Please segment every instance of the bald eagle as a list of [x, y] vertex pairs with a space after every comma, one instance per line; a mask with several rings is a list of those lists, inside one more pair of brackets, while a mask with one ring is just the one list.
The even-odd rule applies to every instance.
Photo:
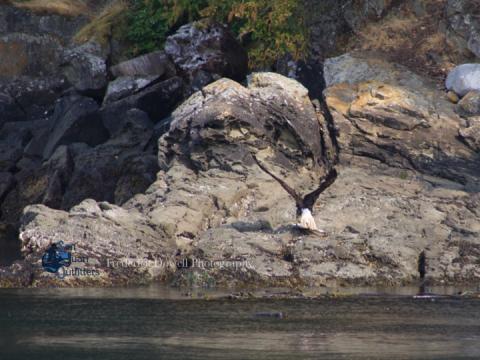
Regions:
[[315, 190], [302, 197], [283, 180], [271, 172], [258, 160], [254, 154], [252, 154], [253, 159], [261, 169], [277, 181], [288, 194], [295, 200], [296, 206], [296, 210], [298, 221], [296, 225], [300, 229], [315, 233], [325, 234], [325, 232], [318, 229], [312, 214], [314, 205], [320, 194], [333, 184], [337, 177], [337, 170], [332, 166], [320, 182], [319, 187]]

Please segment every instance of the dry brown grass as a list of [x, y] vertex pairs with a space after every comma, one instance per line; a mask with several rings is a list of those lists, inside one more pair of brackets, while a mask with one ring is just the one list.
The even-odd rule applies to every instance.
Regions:
[[384, 53], [392, 60], [405, 65], [420, 72], [426, 72], [432, 76], [443, 77], [454, 63], [461, 62], [465, 54], [460, 54], [455, 44], [451, 44], [442, 30], [440, 24], [444, 16], [444, 10], [445, 0], [426, 0], [427, 8], [426, 14], [422, 16], [415, 14], [407, 2], [402, 6], [393, 10], [383, 19], [367, 23], [356, 35], [351, 41], [349, 46], [349, 50], [374, 51]]
[[378, 23], [369, 23], [357, 34], [361, 42], [360, 46], [362, 50], [379, 50], [390, 51], [397, 48], [402, 45], [409, 42], [405, 40], [411, 37], [412, 32], [417, 29], [418, 21], [414, 16], [410, 14], [404, 17], [398, 17], [391, 14]]
[[89, 15], [90, 11], [89, 7], [86, 1], [82, 0], [17, 0], [13, 0], [9, 2], [17, 7], [27, 9], [34, 12], [39, 13], [57, 14], [66, 16], [70, 16]]
[[128, 0], [113, 0], [104, 7], [97, 16], [93, 17], [91, 21], [81, 29], [79, 31], [75, 36], [74, 40], [78, 43], [82, 43], [88, 41], [93, 38], [101, 44], [105, 44], [109, 38], [116, 35], [123, 30], [123, 26], [126, 20], [125, 16], [128, 9]]

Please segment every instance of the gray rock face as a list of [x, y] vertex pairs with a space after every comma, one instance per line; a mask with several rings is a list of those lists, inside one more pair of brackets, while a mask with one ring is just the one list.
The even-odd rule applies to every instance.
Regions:
[[55, 14], [47, 14], [43, 13], [39, 14], [23, 9], [6, 4], [0, 4], [0, 34], [21, 33], [41, 35], [51, 35], [64, 41], [69, 40], [88, 19], [86, 16], [68, 17]]
[[[354, 84], [370, 80], [373, 80], [390, 84], [397, 84], [414, 88], [424, 85], [428, 81], [413, 73], [403, 66], [393, 63], [387, 62], [379, 56], [372, 56], [367, 53], [348, 53], [337, 57], [326, 59], [324, 63], [324, 75], [326, 88], [341, 83]], [[404, 76], [407, 72], [408, 76]]]
[[62, 46], [60, 42], [54, 37], [46, 35], [33, 35], [21, 33], [13, 33], [0, 37], [0, 77], [12, 77], [25, 75], [39, 77], [51, 75], [56, 73], [61, 62]]
[[473, 53], [476, 57], [480, 57], [480, 23], [479, 19], [480, 11], [480, 6], [476, 0], [448, 0], [446, 8], [447, 20], [449, 27], [449, 37], [457, 44], [460, 49], [467, 49]]
[[114, 66], [111, 69], [112, 74], [116, 77], [146, 77], [153, 76], [169, 78], [176, 75], [175, 67], [163, 51], [156, 51], [121, 63]]
[[87, 43], [75, 48], [66, 50], [63, 56], [62, 68], [65, 76], [68, 80], [75, 88], [78, 92], [90, 95], [94, 95], [101, 94], [108, 84], [107, 75], [107, 68], [105, 58], [102, 57], [102, 50], [100, 46], [94, 43]]
[[446, 80], [446, 88], [453, 91], [463, 98], [466, 94], [471, 91], [480, 91], [480, 64], [463, 64], [453, 69], [449, 74]]
[[103, 103], [103, 105], [106, 105], [127, 97], [145, 88], [153, 83], [159, 79], [159, 76], [148, 76], [140, 78], [131, 76], [124, 76], [120, 77], [109, 83]]
[[246, 52], [224, 26], [217, 24], [200, 25], [195, 23], [182, 26], [176, 33], [168, 37], [165, 44], [165, 52], [180, 70], [182, 74], [190, 83], [193, 91], [197, 91], [207, 84], [222, 77], [227, 77], [236, 80], [241, 80], [245, 78], [248, 68], [248, 60]]

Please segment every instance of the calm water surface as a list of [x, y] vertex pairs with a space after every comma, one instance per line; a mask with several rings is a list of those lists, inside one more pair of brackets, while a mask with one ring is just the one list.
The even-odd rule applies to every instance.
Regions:
[[[82, 290], [60, 289], [56, 290], [0, 290], [0, 360], [30, 359], [59, 359], [320, 359], [480, 359], [480, 299], [468, 299], [455, 297], [415, 298], [408, 291], [377, 295], [360, 295], [343, 298], [326, 298], [315, 300], [214, 300], [186, 299], [177, 293], [155, 289], [87, 289]], [[264, 313], [282, 312], [283, 318], [258, 315]]]

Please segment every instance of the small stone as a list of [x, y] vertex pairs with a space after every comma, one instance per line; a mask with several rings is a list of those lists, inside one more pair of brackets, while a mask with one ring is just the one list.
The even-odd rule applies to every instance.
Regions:
[[471, 117], [480, 115], [480, 91], [471, 91], [465, 95], [458, 103], [456, 108], [456, 112], [460, 115], [464, 117]]
[[455, 104], [457, 104], [460, 100], [457, 94], [453, 91], [448, 91], [447, 94], [447, 99], [451, 102]]

